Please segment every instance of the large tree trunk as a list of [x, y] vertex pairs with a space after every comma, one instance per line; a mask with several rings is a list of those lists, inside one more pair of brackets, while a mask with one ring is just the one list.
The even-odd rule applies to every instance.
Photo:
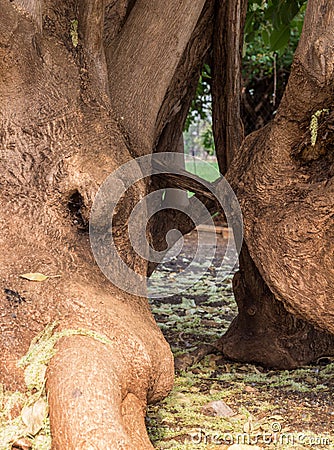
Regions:
[[[103, 277], [91, 253], [87, 228], [92, 203], [100, 185], [109, 174], [136, 156], [176, 149], [201, 65], [210, 48], [214, 7], [214, 0], [171, 0], [166, 8], [164, 1], [132, 0], [104, 1], [42, 0], [0, 0], [1, 113], [0, 120], [1, 157], [0, 164], [2, 248], [1, 257], [0, 381], [11, 389], [24, 388], [23, 373], [15, 364], [27, 349], [32, 338], [49, 323], [56, 320], [59, 329], [78, 328], [98, 332], [110, 339], [106, 345], [86, 336], [65, 337], [57, 345], [57, 353], [49, 365], [47, 376], [53, 449], [101, 448], [130, 449], [152, 449], [144, 427], [146, 402], [156, 401], [167, 394], [173, 384], [173, 362], [171, 352], [152, 316], [146, 298], [123, 292]], [[247, 270], [235, 280], [238, 303], [247, 314], [237, 319], [222, 344], [224, 351], [232, 356], [245, 357], [234, 351], [245, 336], [262, 339], [263, 312], [268, 311], [270, 335], [274, 338], [278, 325], [285, 322], [284, 335], [274, 348], [283, 352], [304, 329], [307, 343], [317, 339], [315, 350], [304, 357], [289, 352], [288, 356], [269, 360], [273, 364], [293, 366], [332, 349], [332, 338], [325, 331], [333, 332], [333, 273], [331, 259], [333, 252], [333, 154], [329, 137], [331, 114], [327, 116], [316, 146], [300, 146], [312, 115], [317, 109], [332, 109], [333, 65], [333, 8], [323, 0], [310, 0], [304, 34], [287, 93], [275, 122], [245, 143], [230, 168], [229, 179], [239, 195], [245, 218], [246, 241], [241, 260]], [[145, 280], [149, 265], [132, 247], [127, 231], [129, 217], [136, 203], [152, 190], [151, 180], [144, 178], [135, 183], [122, 197], [113, 222], [116, 246], [126, 264]], [[28, 271], [61, 276], [36, 284], [18, 276]], [[167, 227], [161, 227], [156, 223], [151, 226], [154, 243], [161, 247]], [[235, 8], [226, 1], [226, 13], [242, 20], [245, 4], [241, 0]], [[211, 211], [216, 207], [214, 199], [204, 190], [200, 193]], [[239, 52], [241, 33], [234, 41], [228, 32], [225, 39]], [[161, 176], [158, 186], [168, 187], [176, 179]], [[223, 122], [228, 127], [238, 125], [236, 114]], [[232, 58], [236, 73], [241, 69], [238, 59]], [[184, 221], [183, 233], [191, 228], [191, 221]], [[251, 359], [259, 361], [259, 344]], [[323, 333], [311, 329], [309, 323], [324, 329]], [[229, 164], [231, 152], [219, 160]], [[228, 85], [238, 87], [229, 74]], [[317, 281], [311, 276], [321, 266]], [[255, 319], [249, 334], [249, 316]], [[147, 225], [138, 222], [138, 233]], [[301, 90], [305, 94], [299, 102], [297, 94]], [[180, 179], [187, 189], [188, 185], [181, 173]], [[242, 131], [237, 127], [238, 144]], [[273, 320], [275, 311], [282, 320]], [[251, 308], [243, 308], [250, 298]], [[132, 169], [136, 173], [139, 169], [133, 162]], [[290, 314], [302, 319], [296, 322]]]
[[[102, 344], [87, 336], [63, 338], [57, 346], [58, 351], [48, 369], [47, 386], [54, 449], [108, 448], [129, 450], [152, 448], [145, 430], [144, 419], [146, 404], [166, 396], [173, 383], [173, 359], [169, 348], [153, 318], [146, 298], [124, 293], [103, 277], [91, 253], [87, 228], [90, 210], [97, 190], [108, 174], [130, 160], [132, 155], [150, 153], [172, 113], [167, 109], [161, 114], [161, 108], [204, 6], [204, 1], [168, 2], [156, 1], [153, 9], [147, 0], [108, 2], [93, 0], [76, 3], [70, 0], [46, 1], [0, 0], [1, 17], [0, 38], [1, 75], [0, 84], [1, 112], [0, 130], [1, 146], [0, 170], [1, 198], [1, 289], [0, 382], [10, 389], [24, 388], [23, 373], [15, 364], [26, 352], [32, 338], [51, 321], [58, 320], [58, 329], [79, 328], [96, 331], [109, 338], [110, 344]], [[133, 186], [122, 201], [114, 222], [115, 239], [122, 256], [129, 266], [145, 277], [148, 263], [135, 253], [126, 237], [128, 217], [135, 203], [148, 192], [149, 179], [142, 179]], [[22, 279], [18, 275], [27, 272], [38, 272], [60, 276], [38, 284]], [[191, 65], [198, 66], [197, 56]]]
[[[239, 199], [243, 213], [245, 229], [245, 244], [241, 257], [240, 270], [235, 279], [235, 291], [240, 313], [227, 333], [221, 340], [221, 347], [226, 355], [237, 359], [250, 360], [280, 367], [292, 367], [309, 362], [324, 354], [334, 355], [334, 316], [333, 312], [334, 284], [333, 258], [334, 248], [334, 186], [333, 126], [334, 6], [323, 0], [309, 0], [304, 27], [286, 92], [274, 121], [261, 130], [248, 137], [236, 155], [226, 175]], [[312, 117], [317, 111], [320, 118], [316, 142], [312, 141], [310, 129]]]

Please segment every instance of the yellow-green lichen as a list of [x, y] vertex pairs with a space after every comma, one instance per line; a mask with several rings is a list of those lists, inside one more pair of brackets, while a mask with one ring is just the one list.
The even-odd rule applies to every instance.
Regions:
[[[18, 442], [22, 439], [31, 446], [32, 450], [51, 450], [51, 437], [50, 426], [47, 407], [42, 412], [40, 425], [33, 434], [29, 425], [29, 407], [33, 407], [38, 402], [43, 402], [47, 405], [47, 396], [45, 388], [45, 376], [47, 367], [51, 359], [56, 353], [55, 344], [63, 337], [78, 335], [90, 337], [104, 344], [108, 344], [112, 342], [103, 335], [91, 330], [79, 329], [66, 329], [59, 332], [54, 332], [57, 322], [50, 324], [38, 335], [33, 339], [26, 355], [18, 362], [18, 366], [24, 369], [26, 388], [26, 392], [7, 392], [0, 383], [0, 450], [12, 450], [13, 444]], [[35, 420], [32, 414], [30, 420]]]
[[329, 109], [323, 109], [317, 111], [312, 115], [311, 120], [310, 127], [309, 127], [311, 135], [311, 145], [314, 146], [315, 146], [317, 140], [318, 132], [318, 125], [319, 117], [324, 113], [328, 113], [329, 111]]
[[70, 34], [73, 46], [76, 48], [78, 44], [78, 20], [76, 19], [70, 21]]

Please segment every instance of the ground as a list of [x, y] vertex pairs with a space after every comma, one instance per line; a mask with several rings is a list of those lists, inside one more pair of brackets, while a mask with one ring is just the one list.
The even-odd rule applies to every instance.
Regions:
[[[311, 366], [291, 371], [280, 371], [265, 369], [259, 366], [240, 364], [225, 359], [219, 355], [211, 354], [200, 363], [177, 374], [174, 391], [166, 400], [148, 409], [147, 424], [153, 444], [158, 449], [199, 449], [228, 448], [229, 444], [256, 444], [262, 448], [293, 448], [334, 449], [334, 359], [323, 358]], [[219, 250], [213, 263], [201, 280], [190, 285], [188, 290], [172, 297], [151, 299], [154, 314], [175, 355], [190, 351], [203, 343], [209, 343], [220, 337], [237, 313], [231, 286], [232, 275], [223, 281], [217, 275], [217, 269], [220, 265], [224, 244], [223, 238], [219, 237]], [[152, 283], [156, 291], [163, 287], [167, 277], [180, 284], [180, 274], [191, 258], [196, 237], [194, 233], [185, 240], [184, 248], [178, 258], [162, 265], [153, 276]], [[223, 400], [235, 412], [234, 416], [227, 418], [207, 416], [201, 413], [201, 408], [213, 400]], [[194, 281], [197, 277], [195, 269], [192, 274]]]
[[[276, 371], [253, 365], [240, 364], [224, 359], [221, 355], [211, 354], [199, 363], [176, 374], [175, 386], [170, 396], [160, 403], [150, 406], [147, 415], [147, 425], [152, 443], [156, 449], [227, 449], [232, 444], [253, 444], [253, 448], [284, 449], [334, 449], [334, 359], [323, 357], [311, 366], [291, 371]], [[165, 289], [167, 281], [189, 287], [186, 291], [167, 298], [156, 297], [150, 299], [156, 319], [176, 356], [191, 351], [203, 343], [211, 343], [221, 336], [237, 313], [231, 286], [232, 273], [223, 280], [218, 274], [226, 241], [218, 234], [218, 250], [208, 272], [197, 282], [203, 268], [200, 261], [190, 273], [188, 283], [181, 273], [189, 263], [196, 247], [196, 232], [186, 237], [182, 252], [167, 263], [162, 264], [152, 277], [150, 291], [157, 293]], [[0, 384], [0, 450], [22, 449], [50, 450], [51, 442], [45, 388], [45, 368], [53, 354], [53, 348], [59, 338], [65, 335], [82, 334], [87, 335], [87, 331], [65, 330], [61, 333], [52, 333], [54, 325], [50, 325], [33, 345], [25, 358], [27, 393], [6, 393]], [[210, 402], [223, 400], [235, 413], [228, 418], [204, 415], [201, 409]], [[103, 342], [104, 338], [97, 333], [88, 335]], [[241, 450], [249, 447], [237, 447]]]

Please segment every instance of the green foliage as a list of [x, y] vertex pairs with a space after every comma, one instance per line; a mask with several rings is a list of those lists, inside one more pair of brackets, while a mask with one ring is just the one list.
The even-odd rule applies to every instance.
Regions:
[[191, 105], [190, 111], [186, 120], [184, 131], [189, 131], [190, 125], [200, 120], [207, 120], [211, 115], [211, 92], [210, 88], [211, 70], [210, 65], [204, 64], [203, 68], [198, 84], [195, 97]]
[[185, 153], [200, 156], [204, 151], [210, 155], [213, 155], [215, 151], [211, 119], [211, 98], [207, 105], [208, 111], [201, 109], [199, 114], [189, 114], [188, 118], [189, 124], [188, 129], [184, 133]]
[[277, 68], [289, 70], [302, 28], [304, 16], [306, 0], [251, 0], [249, 1], [244, 33], [245, 40], [244, 49], [243, 72], [243, 77], [246, 82], [254, 77], [260, 78], [272, 74], [274, 69], [274, 63]]
[[[245, 87], [254, 79], [260, 79], [264, 77], [273, 75], [275, 69], [289, 71], [302, 28], [306, 4], [306, 0], [249, 0], [244, 32], [243, 77]], [[210, 66], [205, 64], [199, 81], [195, 97], [192, 103], [185, 127], [188, 143], [192, 138], [195, 125], [201, 129], [197, 136], [193, 138], [192, 148], [200, 146], [209, 154], [214, 154], [214, 145], [211, 121], [212, 112], [211, 107], [211, 94], [210, 90], [211, 70]], [[205, 125], [198, 126], [201, 121]]]
[[[272, 51], [277, 51], [283, 49], [288, 45], [292, 29], [296, 26], [295, 19], [302, 25], [302, 19], [298, 15], [307, 0], [270, 0], [266, 1], [260, 0], [249, 0], [248, 9], [244, 32], [245, 34], [245, 42], [250, 43], [254, 41], [260, 32], [264, 43]], [[299, 26], [299, 31], [302, 29]]]
[[209, 123], [204, 130], [201, 135], [201, 142], [204, 148], [209, 155], [214, 155], [215, 151], [215, 147], [213, 135], [212, 127], [211, 123]]

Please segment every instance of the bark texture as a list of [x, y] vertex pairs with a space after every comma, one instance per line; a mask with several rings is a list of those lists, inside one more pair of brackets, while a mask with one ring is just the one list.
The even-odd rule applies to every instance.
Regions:
[[[211, 49], [213, 28], [214, 0], [207, 0], [204, 7], [200, 18], [186, 47], [168, 90], [165, 95], [156, 121], [154, 145], [154, 152], [160, 153], [167, 152], [179, 152], [179, 144], [183, 137], [182, 132], [193, 99], [195, 94], [203, 64]], [[153, 216], [150, 225], [151, 242], [154, 249], [161, 251], [166, 248], [165, 236], [172, 229], [177, 229], [183, 234], [190, 232], [194, 225], [187, 215], [175, 209], [164, 209]], [[185, 189], [184, 180], [177, 182], [175, 178], [172, 183], [167, 174], [170, 168], [166, 167], [166, 176], [152, 177], [152, 190], [170, 188]], [[157, 264], [151, 262], [148, 267], [148, 275], [152, 273]], [[193, 208], [193, 201], [189, 201], [188, 209], [190, 213]], [[182, 169], [181, 164], [176, 164], [175, 169]], [[199, 182], [196, 192], [201, 185]], [[202, 201], [201, 193], [199, 192]]]
[[[57, 354], [49, 365], [47, 386], [50, 402], [50, 417], [54, 449], [103, 448], [141, 449], [152, 448], [145, 430], [144, 419], [146, 404], [166, 396], [173, 383], [173, 360], [169, 347], [155, 323], [146, 299], [126, 294], [113, 286], [102, 276], [91, 254], [87, 226], [91, 206], [97, 190], [109, 173], [128, 161], [141, 145], [129, 144], [116, 122], [109, 91], [109, 81], [119, 82], [110, 72], [105, 59], [105, 41], [108, 35], [103, 23], [111, 12], [110, 5], [102, 2], [82, 2], [78, 8], [72, 1], [42, 2], [43, 29], [41, 34], [38, 24], [39, 2], [24, 2], [20, 5], [1, 0], [0, 52], [1, 64], [0, 95], [2, 103], [0, 117], [1, 158], [0, 163], [2, 249], [0, 269], [1, 280], [0, 361], [1, 382], [10, 389], [23, 388], [23, 372], [16, 367], [17, 360], [25, 354], [32, 338], [51, 321], [58, 320], [60, 329], [81, 327], [104, 334], [112, 343], [106, 346], [88, 338], [74, 337], [60, 340]], [[148, 180], [142, 180], [128, 193], [117, 213], [114, 225], [117, 244], [128, 264], [142, 274], [146, 274], [147, 265], [133, 250], [125, 236], [128, 216], [134, 205], [148, 190]], [[187, 30], [184, 37], [181, 31], [180, 44], [182, 49], [196, 24], [200, 11], [200, 3], [195, 6], [195, 15], [186, 14]], [[19, 275], [27, 272], [40, 272], [50, 275], [62, 275], [43, 283], [34, 283], [21, 279]], [[125, 3], [114, 23], [121, 31], [131, 17]], [[182, 54], [173, 47], [174, 61], [168, 60], [175, 69]], [[166, 87], [174, 75], [173, 71], [162, 73]], [[155, 111], [159, 111], [161, 100], [151, 98], [150, 104]], [[129, 73], [133, 76], [134, 68], [125, 65]], [[147, 15], [155, 17], [154, 12], [146, 9]], [[178, 1], [171, 10], [178, 12]], [[155, 41], [158, 50], [163, 42]], [[115, 66], [109, 54], [108, 63]], [[128, 104], [130, 116], [133, 106]], [[127, 76], [125, 70], [119, 76]]]
[[[224, 351], [236, 358], [246, 354], [244, 343], [248, 341], [252, 359], [273, 365], [284, 366], [283, 361], [286, 357], [287, 367], [309, 362], [324, 353], [333, 354], [334, 315], [333, 311], [334, 289], [334, 276], [333, 265], [334, 207], [332, 111], [333, 105], [333, 42], [334, 8], [325, 1], [314, 0], [308, 2], [303, 33], [296, 54], [288, 85], [275, 120], [264, 128], [248, 137], [237, 153], [229, 169], [227, 176], [239, 199], [244, 216], [245, 240], [248, 249], [241, 260], [241, 271], [236, 276], [236, 295], [239, 306], [239, 316], [222, 340]], [[313, 145], [310, 127], [313, 114], [322, 109], [327, 111], [320, 114], [317, 141]], [[251, 344], [252, 337], [268, 336], [268, 346], [273, 352], [264, 352], [264, 345]], [[253, 315], [247, 319], [248, 305], [254, 303]], [[298, 343], [299, 339], [304, 345], [304, 351]]]
[[[176, 148], [201, 66], [210, 49], [214, 3], [210, 0], [157, 2], [145, 0], [90, 1], [56, 0], [0, 0], [2, 18], [0, 26], [0, 99], [0, 200], [1, 248], [0, 261], [1, 305], [0, 328], [0, 381], [9, 389], [23, 387], [23, 372], [16, 367], [17, 360], [25, 354], [32, 338], [50, 322], [57, 320], [59, 329], [80, 327], [104, 334], [112, 342], [105, 345], [86, 337], [65, 337], [57, 344], [58, 352], [49, 365], [47, 385], [54, 449], [105, 448], [134, 450], [152, 448], [144, 427], [146, 402], [157, 401], [167, 394], [173, 384], [173, 360], [169, 347], [155, 323], [146, 300], [120, 291], [103, 277], [91, 253], [87, 228], [91, 207], [98, 188], [110, 173], [136, 156]], [[245, 219], [246, 243], [241, 260], [247, 270], [236, 277], [235, 286], [241, 313], [221, 343], [224, 353], [244, 359], [245, 351], [235, 352], [240, 343], [249, 349], [249, 335], [259, 342], [251, 360], [291, 367], [309, 360], [321, 352], [331, 353], [332, 339], [325, 331], [334, 332], [333, 297], [333, 157], [331, 137], [333, 96], [333, 7], [323, 0], [309, 0], [304, 33], [286, 95], [276, 119], [270, 126], [246, 140], [230, 168], [228, 176], [240, 199]], [[129, 189], [117, 208], [113, 226], [116, 245], [126, 263], [144, 276], [149, 266], [133, 249], [127, 234], [128, 218], [135, 204], [152, 189], [151, 180], [143, 179]], [[225, 7], [228, 19], [242, 22], [244, 2], [217, 2], [220, 20]], [[328, 109], [321, 119], [316, 145], [310, 145], [307, 133], [311, 115], [320, 109]], [[230, 30], [219, 28], [216, 52], [224, 41], [239, 53], [241, 25], [235, 41]], [[278, 358], [259, 358], [260, 339], [268, 340], [271, 335]], [[18, 277], [28, 271], [62, 276], [42, 283], [33, 283]], [[317, 343], [305, 353], [286, 350], [292, 340]], [[192, 184], [211, 209], [216, 209], [215, 201], [195, 180]], [[173, 186], [174, 177], [160, 177], [158, 186]], [[164, 245], [161, 236], [168, 230], [157, 227], [156, 246]], [[238, 53], [231, 62], [231, 73], [238, 77]], [[230, 75], [226, 82], [236, 96], [238, 87]], [[227, 118], [225, 128], [237, 126], [236, 115]], [[222, 153], [222, 171], [232, 154]], [[277, 339], [277, 327], [283, 323], [284, 336]], [[191, 187], [182, 173], [180, 179], [186, 189]], [[261, 330], [265, 320], [269, 323], [265, 338]], [[184, 233], [193, 224], [183, 220]], [[309, 323], [323, 328], [324, 332], [316, 331]]]
[[224, 176], [236, 152], [239, 148], [243, 139], [243, 125], [240, 117], [241, 85], [241, 67], [243, 44], [243, 31], [247, 8], [247, 0], [238, 0], [233, 2], [229, 1], [224, 2], [216, 1], [215, 10], [215, 21], [213, 38], [212, 59], [212, 100], [213, 98], [212, 108], [213, 130], [220, 171]]
[[127, 135], [137, 156], [151, 152], [156, 136], [156, 123], [161, 106], [186, 48], [205, 4], [205, 0], [174, 2], [168, 3], [168, 8], [163, 0], [156, 1], [153, 6], [149, 0], [137, 0], [125, 24], [115, 42], [107, 51], [107, 56], [110, 78], [110, 87], [113, 107], [124, 131]]
[[293, 369], [317, 360], [321, 355], [334, 356], [334, 335], [322, 331], [297, 316], [288, 312], [281, 301], [277, 300], [263, 280], [250, 256], [245, 244], [240, 255], [241, 270], [233, 277], [233, 288], [238, 307], [238, 316], [232, 323], [228, 331], [215, 345], [226, 356], [239, 361], [252, 362], [283, 369]]

